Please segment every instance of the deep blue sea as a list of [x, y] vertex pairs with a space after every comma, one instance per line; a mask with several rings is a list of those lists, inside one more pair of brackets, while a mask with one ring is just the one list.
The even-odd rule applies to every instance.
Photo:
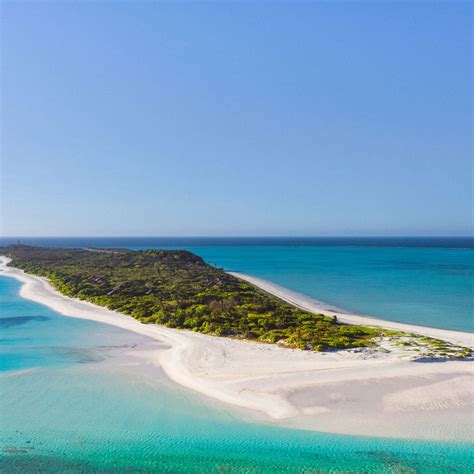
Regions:
[[0, 450], [0, 472], [7, 474], [26, 473], [256, 473], [474, 473], [474, 463], [469, 443], [446, 443], [335, 435], [280, 428], [248, 419], [236, 410], [173, 384], [158, 367], [150, 367], [138, 357], [141, 351], [166, 349], [156, 341], [112, 326], [62, 316], [43, 306], [19, 297], [20, 282], [0, 275]]
[[[186, 248], [201, 256], [208, 262], [230, 271], [237, 271], [265, 279], [314, 298], [330, 306], [388, 320], [440, 328], [467, 331], [474, 331], [474, 238], [260, 238], [20, 238], [21, 243], [50, 246], [85, 247], [122, 247], [134, 249], [159, 248]], [[18, 239], [0, 239], [0, 245], [15, 243]]]

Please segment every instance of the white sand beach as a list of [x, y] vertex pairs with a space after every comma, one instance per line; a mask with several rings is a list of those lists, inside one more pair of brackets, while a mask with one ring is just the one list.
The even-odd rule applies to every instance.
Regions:
[[468, 347], [473, 347], [474, 343], [474, 334], [472, 333], [433, 328], [400, 323], [383, 320], [361, 315], [346, 313], [341, 311], [328, 309], [319, 302], [310, 297], [290, 290], [265, 280], [240, 273], [234, 272], [228, 272], [229, 274], [246, 281], [272, 294], [293, 305], [314, 313], [323, 314], [330, 316], [336, 315], [339, 321], [344, 323], [351, 324], [374, 326], [378, 326], [390, 329], [410, 332], [444, 340], [456, 344], [462, 345]]
[[[149, 360], [160, 365], [174, 382], [224, 402], [247, 409], [261, 420], [299, 428], [338, 433], [392, 437], [449, 440], [472, 440], [474, 433], [474, 377], [472, 361], [435, 361], [417, 362], [415, 355], [400, 347], [386, 346], [382, 343], [380, 348], [319, 353], [310, 351], [293, 350], [272, 345], [204, 335], [188, 331], [170, 329], [155, 325], [145, 325], [132, 318], [86, 302], [66, 297], [57, 292], [46, 279], [26, 274], [21, 270], [5, 266], [9, 260], [0, 256], [0, 274], [23, 282], [20, 296], [45, 305], [66, 316], [87, 319], [117, 326], [167, 343], [171, 348], [159, 354], [150, 351]], [[427, 335], [472, 347], [473, 334], [419, 327], [339, 313], [338, 318], [343, 322], [375, 325]], [[262, 280], [238, 274], [242, 278], [294, 304], [315, 312], [336, 313], [317, 308], [312, 300]]]

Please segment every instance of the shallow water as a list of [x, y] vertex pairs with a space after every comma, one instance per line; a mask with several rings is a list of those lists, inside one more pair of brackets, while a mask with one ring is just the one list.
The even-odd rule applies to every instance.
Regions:
[[243, 412], [206, 398], [173, 384], [158, 367], [146, 364], [140, 352], [165, 350], [166, 346], [148, 338], [107, 325], [62, 316], [45, 307], [18, 297], [20, 282], [0, 276], [0, 307], [1, 329], [0, 420], [1, 472], [342, 472], [424, 472], [428, 473], [473, 472], [474, 464], [469, 445], [460, 443], [421, 442], [326, 434], [280, 428], [250, 419]]

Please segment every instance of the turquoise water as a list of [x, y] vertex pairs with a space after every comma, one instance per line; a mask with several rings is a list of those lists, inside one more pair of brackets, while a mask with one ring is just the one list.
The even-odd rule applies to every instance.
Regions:
[[[200, 255], [207, 261], [229, 270], [237, 271], [265, 279], [298, 292], [303, 293], [331, 306], [388, 320], [453, 330], [474, 331], [474, 241], [473, 237], [459, 238], [125, 238], [31, 238], [21, 239], [21, 243], [48, 246], [83, 247], [122, 247], [135, 249], [154, 248], [186, 248]], [[16, 243], [16, 239], [0, 239], [0, 244], [5, 245]]]
[[268, 280], [336, 307], [388, 320], [439, 328], [467, 331], [474, 331], [474, 254], [473, 250], [448, 248], [358, 247], [286, 247], [274, 246], [258, 247], [252, 246], [220, 247], [191, 247], [190, 249], [209, 262], [213, 262], [227, 270], [237, 271]]
[[136, 355], [143, 351], [164, 350], [165, 346], [150, 339], [106, 325], [61, 316], [47, 308], [19, 297], [19, 282], [0, 276], [1, 371], [0, 376], [1, 473], [94, 472], [102, 473], [141, 472], [306, 472], [419, 473], [474, 472], [474, 464], [468, 444], [407, 441], [324, 434], [280, 428], [249, 420], [240, 412], [171, 383], [158, 367], [148, 365]]

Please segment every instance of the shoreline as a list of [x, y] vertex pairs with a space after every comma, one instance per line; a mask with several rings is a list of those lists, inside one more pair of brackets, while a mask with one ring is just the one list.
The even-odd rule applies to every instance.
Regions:
[[[45, 278], [29, 275], [18, 269], [6, 266], [8, 259], [0, 256], [0, 274], [22, 282], [20, 296], [49, 307], [65, 316], [87, 319], [120, 327], [164, 342], [171, 347], [159, 354], [150, 354], [150, 362], [160, 365], [171, 380], [183, 386], [232, 405], [263, 414], [266, 422], [289, 427], [346, 434], [438, 440], [466, 441], [472, 439], [472, 405], [473, 361], [451, 361], [424, 363], [413, 362], [402, 348], [390, 351], [374, 349], [354, 350], [322, 353], [283, 348], [273, 345], [205, 335], [193, 332], [143, 324], [133, 318], [87, 302], [66, 297], [53, 288]], [[446, 333], [444, 339], [456, 337], [456, 343], [472, 346], [472, 334], [433, 329], [438, 333]], [[292, 291], [282, 296], [282, 290], [267, 282], [258, 281], [257, 286], [283, 299], [296, 297]], [[388, 326], [389, 322], [368, 318], [366, 324]], [[303, 308], [309, 302], [297, 300], [296, 304]], [[341, 313], [341, 322], [345, 319], [353, 316]], [[329, 315], [339, 314], [328, 310]]]
[[329, 316], [337, 316], [338, 321], [348, 324], [372, 326], [382, 327], [388, 329], [403, 331], [440, 339], [456, 344], [470, 347], [474, 347], [474, 333], [446, 329], [434, 328], [385, 320], [365, 315], [354, 314], [337, 308], [332, 309], [325, 307], [323, 303], [311, 297], [283, 287], [279, 285], [266, 280], [241, 273], [235, 272], [226, 272], [231, 275], [247, 282], [295, 306], [307, 311], [314, 313], [318, 313]]

